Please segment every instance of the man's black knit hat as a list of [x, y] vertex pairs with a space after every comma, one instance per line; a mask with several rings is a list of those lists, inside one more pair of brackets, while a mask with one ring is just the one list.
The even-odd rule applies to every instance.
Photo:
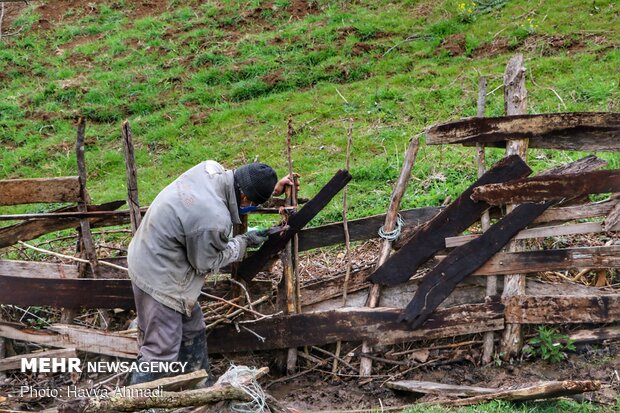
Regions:
[[243, 193], [252, 201], [256, 204], [261, 204], [267, 201], [271, 196], [278, 180], [276, 172], [268, 165], [260, 163], [253, 163], [242, 166], [234, 171], [234, 176], [235, 182]]

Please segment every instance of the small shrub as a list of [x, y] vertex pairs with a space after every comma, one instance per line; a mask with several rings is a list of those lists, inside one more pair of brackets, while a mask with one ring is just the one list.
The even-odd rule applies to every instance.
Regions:
[[558, 363], [566, 358], [566, 353], [563, 351], [575, 351], [574, 341], [569, 339], [568, 336], [560, 334], [554, 329], [543, 326], [538, 327], [538, 335], [530, 340], [523, 350], [523, 353], [531, 355], [553, 363]]

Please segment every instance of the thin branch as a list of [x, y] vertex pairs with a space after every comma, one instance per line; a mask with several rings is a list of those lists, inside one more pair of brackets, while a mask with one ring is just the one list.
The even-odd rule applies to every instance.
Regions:
[[[18, 244], [33, 250], [39, 252], [57, 257], [74, 261], [84, 263], [91, 264], [88, 260], [76, 257], [54, 252], [44, 249], [33, 246], [22, 241], [18, 241]], [[124, 267], [104, 261], [100, 261], [99, 264], [104, 265], [124, 271], [128, 271], [128, 269]]]

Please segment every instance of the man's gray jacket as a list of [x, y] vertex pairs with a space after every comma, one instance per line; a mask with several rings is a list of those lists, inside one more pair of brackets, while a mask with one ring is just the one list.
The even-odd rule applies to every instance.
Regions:
[[222, 267], [243, 257], [246, 247], [246, 240], [240, 236], [229, 239], [233, 223], [240, 223], [237, 201], [235, 195], [233, 171], [225, 169], [216, 161], [205, 161], [187, 171], [164, 189], [151, 204], [129, 246], [128, 255], [129, 276], [136, 286], [164, 305], [189, 316], [203, 286], [205, 273], [216, 272]]

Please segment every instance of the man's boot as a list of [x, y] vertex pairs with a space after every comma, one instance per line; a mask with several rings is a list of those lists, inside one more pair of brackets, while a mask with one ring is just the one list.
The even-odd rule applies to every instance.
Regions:
[[192, 339], [186, 340], [181, 343], [178, 360], [180, 362], [187, 362], [184, 372], [187, 373], [203, 369], [207, 371], [208, 375], [207, 379], [200, 382], [196, 387], [209, 387], [214, 384], [214, 379], [210, 369], [208, 358], [208, 353], [206, 335], [202, 333]]
[[[148, 382], [159, 379], [167, 376], [167, 374], [163, 372], [156, 372], [144, 371], [144, 372], [136, 370], [132, 372], [129, 383], [129, 385], [139, 384]], [[143, 363], [146, 364], [146, 362], [135, 361], [138, 366]]]

